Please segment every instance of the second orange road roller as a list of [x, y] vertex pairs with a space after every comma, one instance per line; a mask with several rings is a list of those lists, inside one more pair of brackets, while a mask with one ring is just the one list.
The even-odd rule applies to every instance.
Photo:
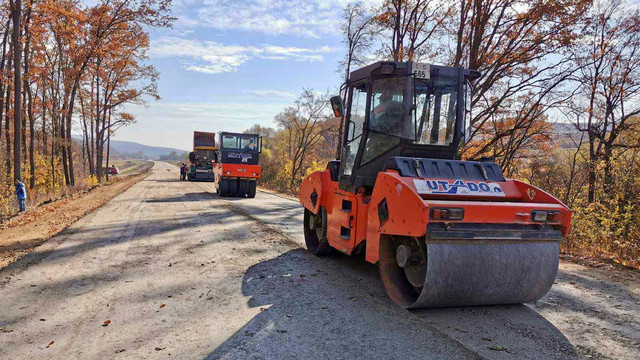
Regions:
[[545, 295], [552, 285], [558, 270], [560, 241], [570, 232], [571, 209], [545, 191], [520, 181], [505, 178], [499, 166], [490, 160], [459, 161], [459, 147], [470, 135], [471, 99], [471, 82], [481, 74], [474, 70], [409, 62], [391, 62], [383, 61], [352, 71], [348, 81], [348, 105], [345, 110], [341, 97], [331, 98], [331, 105], [335, 116], [344, 116], [344, 134], [340, 159], [328, 163], [326, 170], [312, 173], [301, 184], [299, 199], [304, 208], [304, 235], [308, 250], [316, 255], [327, 255], [336, 250], [349, 255], [363, 253], [367, 261], [378, 265], [382, 283], [389, 297], [398, 305], [407, 308], [509, 304], [535, 301]]
[[262, 138], [257, 134], [251, 134], [224, 132], [219, 132], [219, 154], [213, 164], [213, 171], [215, 184], [217, 192], [221, 197], [245, 197], [254, 198], [256, 194], [257, 182], [261, 175], [261, 167], [259, 164], [259, 156], [262, 146]]

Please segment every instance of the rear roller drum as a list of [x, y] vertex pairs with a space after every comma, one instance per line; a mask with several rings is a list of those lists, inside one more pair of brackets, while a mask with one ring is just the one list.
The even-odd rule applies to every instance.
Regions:
[[309, 252], [317, 256], [322, 256], [331, 254], [333, 252], [333, 248], [329, 244], [326, 238], [326, 209], [322, 208], [317, 215], [306, 209], [304, 213], [304, 233], [306, 246]]

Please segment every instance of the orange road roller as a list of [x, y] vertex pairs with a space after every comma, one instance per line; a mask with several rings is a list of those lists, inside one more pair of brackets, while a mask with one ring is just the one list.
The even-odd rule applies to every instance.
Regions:
[[363, 252], [367, 261], [378, 265], [382, 283], [389, 297], [398, 305], [407, 308], [510, 304], [536, 301], [548, 292], [557, 274], [559, 259], [559, 244], [570, 228], [571, 210], [545, 191], [517, 180], [505, 179], [500, 167], [491, 160], [458, 161], [460, 146], [470, 135], [471, 97], [471, 82], [481, 74], [474, 70], [409, 62], [384, 62], [375, 63], [352, 72], [348, 81], [348, 107], [338, 95], [330, 100], [335, 116], [344, 116], [345, 129], [340, 159], [329, 162], [325, 170], [312, 173], [301, 184], [299, 199], [304, 208], [304, 234], [308, 250], [317, 256], [327, 255], [336, 250], [351, 255]]
[[213, 170], [216, 192], [222, 197], [244, 197], [255, 198], [257, 186], [257, 181], [261, 176], [261, 167], [259, 164], [259, 155], [261, 152], [262, 138], [257, 134], [251, 134], [224, 132], [220, 132], [220, 151], [213, 164]]

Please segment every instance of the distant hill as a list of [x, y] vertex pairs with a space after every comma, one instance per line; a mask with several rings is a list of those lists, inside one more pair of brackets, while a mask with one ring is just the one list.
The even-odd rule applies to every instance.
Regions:
[[581, 137], [583, 137], [583, 141], [587, 140], [586, 134], [582, 133], [576, 129], [575, 124], [565, 123], [558, 123], [553, 123], [554, 142], [561, 148], [567, 149], [571, 149], [576, 148], [580, 141]]
[[182, 150], [173, 148], [150, 146], [128, 141], [113, 140], [113, 138], [110, 143], [112, 154], [120, 157], [134, 159], [146, 159], [157, 160], [162, 158], [164, 160], [178, 160], [183, 158], [189, 152]]

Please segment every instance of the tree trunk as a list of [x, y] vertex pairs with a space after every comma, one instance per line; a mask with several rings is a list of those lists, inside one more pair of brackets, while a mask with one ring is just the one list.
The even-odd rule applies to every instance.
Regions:
[[96, 68], [95, 99], [96, 103], [95, 124], [95, 129], [96, 133], [95, 140], [96, 147], [95, 151], [96, 157], [96, 163], [97, 177], [98, 181], [102, 181], [103, 175], [102, 170], [103, 172], [102, 160], [103, 162], [103, 138], [101, 137], [100, 124], [100, 97], [99, 93], [100, 85], [99, 71], [100, 67], [100, 61], [99, 57], [96, 61]]
[[13, 34], [12, 40], [13, 44], [14, 70], [14, 179], [22, 180], [21, 167], [21, 149], [20, 145], [21, 135], [21, 53], [20, 38], [21, 6], [21, 0], [10, 0], [12, 4]]
[[73, 142], [71, 134], [71, 130], [72, 126], [71, 122], [72, 118], [75, 99], [77, 93], [77, 89], [79, 84], [79, 78], [77, 78], [73, 85], [71, 93], [69, 102], [68, 111], [66, 115], [66, 119], [68, 146], [68, 154], [70, 178], [70, 185], [75, 187], [75, 178], [73, 158]]
[[30, 88], [28, 90], [29, 97], [28, 108], [29, 126], [30, 132], [29, 155], [30, 171], [30, 187], [32, 190], [35, 186], [35, 161], [34, 157], [35, 133], [35, 127], [33, 114], [32, 103], [32, 96]]
[[60, 129], [60, 138], [61, 144], [60, 148], [62, 152], [62, 156], [63, 170], [65, 179], [65, 183], [68, 187], [70, 185], [69, 176], [68, 164], [67, 157], [67, 151], [66, 138], [65, 123], [64, 118], [60, 118], [60, 114], [58, 114], [59, 125]]
[[[5, 28], [6, 30], [3, 38], [2, 45], [2, 52], [0, 62], [0, 73], [4, 73], [6, 60], [7, 60], [7, 45], [9, 32], [10, 19], [8, 19]], [[5, 100], [4, 85], [4, 81], [0, 81], [0, 142], [2, 135], [2, 121], [4, 114]], [[7, 103], [10, 100], [7, 98]], [[8, 168], [8, 173], [10, 170]]]
[[[28, 155], [30, 168], [29, 185], [30, 189], [35, 188], [35, 164], [34, 157], [35, 135], [35, 128], [32, 103], [33, 99], [32, 89], [29, 83], [30, 75], [29, 70], [31, 35], [29, 30], [29, 26], [31, 18], [32, 0], [28, 5], [28, 6], [25, 24], [25, 40], [26, 38], [24, 49], [24, 76], [23, 83], [24, 87], [23, 98], [23, 103], [26, 107], [26, 117], [23, 113], [23, 128], [26, 128], [26, 119], [28, 116], [29, 124], [29, 142]], [[23, 144], [25, 152], [27, 152], [26, 145], [26, 130], [23, 134]]]
[[[11, 162], [11, 146], [10, 127], [11, 121], [9, 113], [11, 98], [11, 94], [12, 90], [10, 84], [7, 85], [5, 100], [5, 128], [6, 150], [6, 172], [7, 182], [11, 182], [12, 163]], [[9, 63], [9, 67], [11, 67], [12, 61], [10, 58]]]
[[595, 152], [594, 147], [594, 140], [591, 134], [590, 136], [589, 141], [589, 151], [588, 174], [588, 202], [592, 204], [595, 200], [596, 173], [596, 161], [597, 161]]
[[[107, 138], [107, 147], [106, 162], [106, 166], [107, 168], [109, 163], [110, 149], [110, 139], [111, 131], [110, 133], [111, 119], [111, 111], [109, 111], [108, 119]], [[109, 171], [107, 171], [106, 174], [106, 180], [108, 183], [109, 179]]]
[[69, 165], [69, 186], [75, 186], [75, 176], [74, 172], [73, 153], [73, 142], [71, 132], [71, 119], [69, 116], [66, 120], [66, 128], [67, 154]]
[[604, 147], [604, 152], [603, 156], [604, 166], [604, 181], [603, 188], [605, 196], [613, 197], [613, 189], [614, 181], [611, 162], [612, 154], [613, 150], [611, 145], [605, 142]]
[[27, 109], [27, 113], [29, 121], [30, 136], [29, 149], [30, 176], [30, 187], [32, 190], [35, 186], [35, 161], [34, 157], [35, 145], [35, 121], [33, 113], [33, 104], [32, 106], [33, 99], [33, 95], [30, 87], [27, 87], [28, 102]]
[[47, 142], [46, 120], [47, 101], [46, 100], [46, 89], [44, 85], [42, 88], [42, 153], [46, 156], [48, 151]]
[[[51, 121], [52, 135], [51, 142], [50, 163], [52, 179], [52, 188], [55, 187], [56, 182], [55, 165], [55, 147], [56, 141], [55, 137], [56, 131], [56, 124], [54, 112], [54, 110], [52, 107], [51, 117]], [[53, 98], [53, 93], [52, 96]]]

